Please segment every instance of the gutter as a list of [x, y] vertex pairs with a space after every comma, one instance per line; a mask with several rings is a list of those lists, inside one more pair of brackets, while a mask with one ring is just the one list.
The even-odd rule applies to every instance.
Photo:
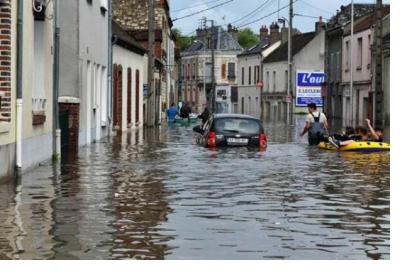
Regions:
[[16, 169], [17, 177], [21, 176], [22, 164], [22, 130], [23, 108], [23, 98], [22, 94], [23, 90], [23, 53], [23, 16], [24, 12], [23, 1], [25, 0], [18, 0], [17, 7], [18, 5], [17, 24], [17, 75], [16, 110]]
[[53, 130], [53, 160], [59, 160], [61, 153], [61, 132], [59, 122], [59, 105], [58, 101], [59, 93], [59, 82], [60, 60], [60, 9], [59, 0], [54, 0], [54, 54], [53, 77]]
[[113, 105], [112, 83], [113, 77], [112, 79], [113, 69], [113, 46], [115, 43], [112, 39], [112, 0], [109, 0], [108, 3], [108, 58], [108, 66], [107, 64], [108, 75], [107, 80], [108, 78], [107, 87], [107, 117], [109, 124], [109, 132], [110, 134], [112, 130], [110, 126], [114, 123], [112, 123], [113, 115]]

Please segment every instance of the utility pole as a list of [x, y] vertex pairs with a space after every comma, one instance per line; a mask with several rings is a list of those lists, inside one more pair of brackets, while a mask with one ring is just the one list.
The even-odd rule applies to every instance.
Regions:
[[211, 20], [211, 47], [212, 67], [212, 108], [212, 112], [215, 113], [216, 113], [216, 93], [215, 74], [215, 54], [214, 29], [214, 20]]
[[287, 105], [287, 120], [288, 124], [290, 124], [291, 112], [291, 103], [293, 99], [292, 96], [292, 44], [293, 22], [293, 0], [289, 0], [289, 17], [288, 44], [288, 74], [287, 101], [286, 99]]
[[383, 77], [382, 72], [382, 17], [382, 9], [383, 7], [382, 0], [377, 0], [376, 7], [376, 15], [377, 17], [375, 43], [376, 50], [375, 53], [375, 65], [376, 69], [375, 86], [375, 126], [382, 126], [384, 117], [383, 114], [383, 94], [382, 81]]
[[354, 121], [354, 102], [353, 83], [353, 45], [354, 25], [354, 1], [352, 0], [351, 3], [351, 25], [350, 44], [350, 88], [351, 108], [351, 126], [353, 127], [355, 126]]
[[155, 26], [154, 19], [155, 21], [154, 6], [154, 0], [148, 0], [148, 81], [149, 85], [148, 90], [147, 119], [147, 126], [152, 128], [155, 124], [156, 114], [156, 107], [155, 82], [154, 78], [155, 66]]

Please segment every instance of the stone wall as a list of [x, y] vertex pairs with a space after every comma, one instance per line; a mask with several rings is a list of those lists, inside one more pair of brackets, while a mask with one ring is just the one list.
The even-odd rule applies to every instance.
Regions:
[[[114, 20], [118, 22], [124, 29], [129, 30], [148, 30], [148, 0], [113, 0], [113, 16]], [[166, 29], [168, 26], [167, 19], [166, 4], [167, 0], [155, 0], [155, 15], [156, 29]]]

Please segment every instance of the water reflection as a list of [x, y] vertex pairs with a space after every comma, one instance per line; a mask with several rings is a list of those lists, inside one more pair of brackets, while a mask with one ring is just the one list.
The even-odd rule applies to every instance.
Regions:
[[303, 127], [304, 116], [297, 116], [291, 127], [283, 121], [265, 121], [265, 127], [269, 142], [266, 152], [246, 149], [209, 150], [195, 145], [191, 128], [173, 124], [156, 129], [149, 129], [118, 135], [89, 147], [81, 148], [78, 155], [69, 155], [57, 166], [45, 165], [25, 175], [22, 182], [0, 185], [0, 259], [388, 259], [390, 255], [390, 195], [389, 191], [390, 171], [389, 153], [370, 154], [342, 153], [320, 150], [306, 145], [306, 139], [298, 136]]

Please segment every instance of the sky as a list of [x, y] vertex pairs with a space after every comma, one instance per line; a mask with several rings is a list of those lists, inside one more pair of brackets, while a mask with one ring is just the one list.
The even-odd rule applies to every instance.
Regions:
[[[181, 29], [184, 35], [193, 35], [195, 30], [199, 25], [200, 19], [204, 17], [215, 20], [217, 25], [226, 25], [233, 22], [235, 26], [245, 25], [242, 28], [249, 27], [258, 33], [261, 25], [269, 25], [279, 17], [288, 17], [288, 8], [285, 8], [278, 13], [275, 13], [257, 22], [247, 25], [246, 24], [266, 15], [276, 11], [281, 7], [285, 6], [290, 2], [287, 0], [233, 0], [225, 5], [185, 18], [175, 21], [173, 26]], [[325, 19], [331, 18], [341, 6], [350, 4], [352, 0], [295, 0], [294, 7], [294, 13], [297, 14], [312, 16], [317, 18], [311, 18], [300, 16], [294, 16], [294, 27], [303, 32], [308, 32], [314, 30], [315, 23], [320, 15]], [[214, 6], [230, 0], [170, 0], [171, 19], [176, 19]], [[241, 18], [254, 10], [263, 4], [262, 8], [249, 17], [241, 20]], [[377, 0], [355, 0], [355, 3], [375, 3]], [[390, 0], [384, 0], [383, 4], [390, 4]]]

